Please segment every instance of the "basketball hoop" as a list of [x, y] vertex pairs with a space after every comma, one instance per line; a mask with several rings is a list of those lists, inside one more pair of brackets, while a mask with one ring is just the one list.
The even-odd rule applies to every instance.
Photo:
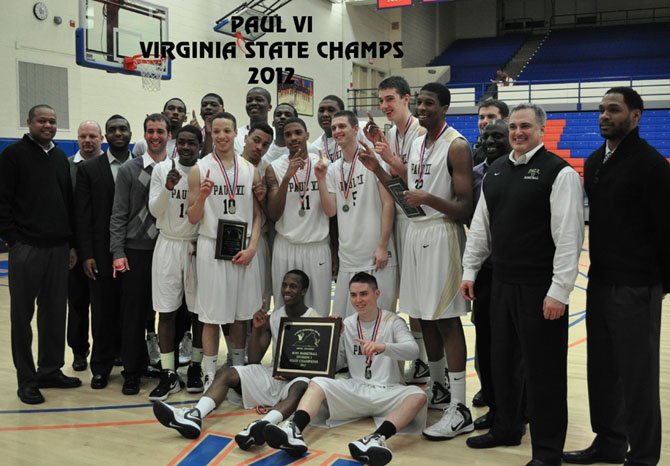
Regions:
[[152, 92], [159, 91], [161, 86], [161, 77], [166, 70], [167, 62], [166, 57], [157, 57], [145, 58], [141, 54], [130, 57], [124, 57], [124, 68], [128, 71], [132, 71], [139, 70], [142, 78], [142, 84], [144, 89]]

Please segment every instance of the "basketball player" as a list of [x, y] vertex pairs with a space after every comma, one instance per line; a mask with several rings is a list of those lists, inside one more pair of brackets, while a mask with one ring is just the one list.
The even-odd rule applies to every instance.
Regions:
[[[322, 99], [318, 106], [317, 115], [317, 121], [319, 125], [324, 131], [322, 135], [311, 142], [309, 146], [310, 152], [317, 153], [321, 150], [329, 161], [333, 162], [341, 157], [341, 151], [336, 140], [332, 136], [332, 121], [336, 113], [345, 110], [345, 105], [340, 97], [333, 95], [328, 95]], [[359, 128], [357, 137], [362, 143], [370, 144], [369, 140], [364, 133], [363, 128]]]
[[199, 123], [194, 110], [192, 112], [192, 119], [190, 123], [191, 124], [202, 130], [203, 141], [200, 156], [202, 158], [209, 154], [213, 148], [213, 143], [211, 131], [211, 125], [212, 117], [217, 113], [224, 111], [224, 103], [222, 97], [214, 93], [207, 93], [202, 97], [200, 105], [200, 115], [204, 122], [202, 127]]
[[282, 103], [277, 105], [274, 112], [272, 125], [274, 128], [274, 132], [275, 138], [267, 152], [264, 156], [261, 165], [263, 170], [261, 174], [264, 175], [265, 168], [280, 157], [289, 153], [289, 150], [284, 139], [284, 124], [288, 118], [298, 118], [298, 112], [292, 104], [288, 103]]
[[265, 444], [264, 433], [265, 426], [278, 423], [290, 416], [295, 410], [301, 397], [307, 388], [308, 380], [302, 377], [288, 381], [280, 378], [272, 378], [273, 364], [268, 367], [261, 365], [261, 361], [271, 341], [273, 354], [276, 347], [281, 317], [318, 317], [318, 313], [313, 309], [305, 305], [304, 299], [309, 286], [309, 277], [301, 270], [291, 270], [284, 276], [281, 287], [284, 304], [269, 315], [263, 309], [256, 312], [253, 319], [253, 327], [250, 345], [249, 364], [219, 369], [212, 384], [205, 394], [193, 408], [174, 408], [162, 402], [154, 403], [154, 414], [163, 425], [176, 429], [182, 436], [192, 439], [200, 436], [202, 425], [202, 420], [224, 401], [230, 388], [242, 394], [242, 403], [246, 409], [252, 409], [258, 406], [270, 406], [274, 407], [262, 419], [253, 421], [234, 438], [241, 449], [246, 450], [256, 445]]
[[[270, 447], [284, 450], [291, 456], [301, 457], [308, 449], [302, 433], [312, 419], [317, 426], [332, 427], [355, 421], [366, 416], [373, 416], [377, 427], [375, 432], [348, 444], [353, 459], [375, 465], [384, 465], [391, 461], [392, 453], [384, 442], [398, 432], [418, 434], [426, 423], [426, 395], [419, 387], [401, 385], [402, 376], [399, 361], [415, 359], [418, 354], [418, 348], [404, 321], [394, 313], [381, 309], [378, 305], [380, 294], [375, 277], [362, 271], [354, 275], [349, 284], [350, 298], [356, 313], [344, 319], [338, 354], [338, 366], [348, 365], [351, 375], [350, 379], [313, 378], [300, 402], [293, 419], [280, 426], [269, 424], [264, 429], [265, 439]], [[328, 409], [328, 419], [317, 415], [323, 402]]]
[[128, 395], [138, 394], [140, 389], [140, 377], [147, 366], [144, 336], [146, 323], [153, 313], [151, 290], [151, 268], [153, 251], [158, 233], [155, 224], [155, 219], [148, 210], [148, 201], [151, 176], [154, 166], [166, 159], [166, 147], [169, 137], [169, 120], [162, 114], [155, 113], [147, 116], [144, 122], [144, 129], [148, 150], [143, 156], [126, 161], [119, 169], [116, 180], [114, 200], [110, 222], [110, 249], [112, 253], [115, 276], [121, 274], [122, 280], [121, 307], [122, 311], [122, 345], [121, 350], [124, 368], [124, 381], [122, 393]]
[[247, 114], [250, 120], [248, 124], [237, 129], [237, 135], [235, 141], [235, 147], [234, 149], [236, 154], [242, 154], [244, 147], [244, 138], [249, 133], [251, 126], [255, 123], [268, 123], [268, 112], [272, 109], [270, 93], [266, 89], [259, 87], [254, 87], [247, 92], [245, 108]]
[[[164, 105], [162, 113], [167, 117], [170, 122], [170, 133], [172, 137], [168, 142], [166, 149], [168, 157], [172, 158], [176, 156], [176, 139], [175, 135], [185, 122], [187, 118], [187, 108], [182, 99], [176, 97], [167, 101]], [[134, 157], [141, 157], [147, 150], [146, 141], [143, 138], [135, 143], [132, 153]]]
[[[219, 325], [230, 324], [229, 331], [230, 345], [228, 349], [234, 365], [243, 365], [245, 359], [246, 323], [261, 306], [260, 271], [256, 255], [261, 229], [261, 211], [253, 192], [253, 185], [260, 183], [260, 175], [252, 164], [234, 152], [234, 141], [236, 134], [236, 119], [231, 113], [222, 112], [212, 116], [212, 133], [215, 145], [214, 151], [192, 168], [189, 173], [189, 198], [188, 216], [191, 223], [200, 223], [197, 245], [197, 269], [198, 283], [195, 309], [203, 325], [203, 368], [205, 375], [205, 390], [214, 379], [219, 342]], [[239, 222], [246, 225], [246, 236], [243, 240], [243, 248], [230, 260], [217, 259], [215, 249], [220, 220]]]
[[276, 221], [275, 228], [277, 233], [274, 242], [272, 264], [272, 275], [275, 285], [274, 294], [277, 305], [281, 305], [282, 299], [278, 284], [286, 270], [297, 268], [305, 271], [312, 280], [312, 285], [306, 296], [306, 303], [314, 307], [326, 317], [330, 312], [331, 278], [332, 271], [329, 235], [329, 218], [325, 214], [321, 204], [319, 189], [314, 170], [318, 160], [318, 155], [308, 153], [307, 144], [309, 136], [305, 122], [298, 118], [291, 118], [284, 123], [284, 137], [290, 152], [272, 163], [265, 173], [268, 189], [268, 211], [271, 219]]
[[[471, 415], [465, 404], [465, 381], [466, 345], [460, 317], [468, 312], [465, 302], [459, 292], [459, 282], [461, 275], [461, 256], [465, 238], [463, 225], [459, 220], [467, 218], [472, 214], [472, 165], [470, 147], [464, 137], [445, 123], [445, 115], [450, 103], [450, 93], [445, 85], [430, 82], [422, 88], [418, 96], [416, 109], [420, 123], [428, 132], [415, 140], [410, 151], [405, 177], [410, 190], [405, 193], [405, 201], [412, 206], [422, 206], [426, 216], [413, 218], [407, 230], [403, 258], [403, 271], [400, 288], [400, 307], [412, 317], [419, 318], [427, 351], [432, 393], [429, 403], [435, 408], [445, 406], [442, 420], [423, 431], [427, 439], [444, 440], [473, 430]], [[443, 384], [446, 364], [445, 353], [448, 359], [450, 394]]]
[[321, 153], [320, 159], [315, 166], [315, 175], [318, 181], [321, 200], [324, 212], [329, 216], [338, 215], [339, 251], [339, 268], [333, 308], [333, 315], [344, 318], [356, 312], [348, 297], [348, 282], [356, 272], [365, 271], [375, 276], [381, 284], [380, 306], [389, 310], [393, 305], [397, 295], [397, 261], [392, 233], [395, 208], [391, 197], [382, 184], [358, 159], [359, 153], [375, 156], [370, 148], [360, 144], [356, 137], [359, 130], [358, 119], [351, 111], [343, 111], [335, 114], [332, 125], [333, 136], [342, 150], [342, 157], [328, 166]]
[[[201, 132], [194, 126], [188, 125], [178, 130], [175, 138], [178, 155], [178, 163], [174, 158], [158, 163], [152, 174], [148, 206], [151, 213], [155, 218], [159, 234], [154, 252], [152, 266], [152, 296], [154, 308], [160, 315], [158, 329], [161, 364], [162, 369], [159, 384], [149, 395], [149, 400], [166, 400], [170, 394], [180, 391], [180, 381], [176, 371], [175, 352], [176, 315], [185, 298], [188, 311], [194, 311], [196, 285], [193, 259], [198, 226], [190, 223], [187, 216], [188, 174], [197, 161], [202, 140]], [[187, 392], [201, 392], [203, 388], [200, 363], [202, 359], [202, 348], [200, 343], [202, 332], [202, 327], [195, 318], [194, 333], [196, 343], [188, 373]]]

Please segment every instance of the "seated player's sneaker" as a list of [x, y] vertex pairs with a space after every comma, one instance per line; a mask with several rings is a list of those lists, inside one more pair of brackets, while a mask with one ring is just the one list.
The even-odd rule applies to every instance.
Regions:
[[433, 382], [432, 386], [427, 386], [425, 390], [428, 398], [428, 409], [444, 409], [448, 407], [451, 401], [451, 397], [450, 392], [445, 386], [437, 382]]
[[158, 337], [156, 333], [151, 332], [147, 334], [146, 339], [147, 350], [149, 356], [150, 364], [155, 366], [161, 362], [160, 355], [159, 342]]
[[356, 460], [365, 464], [369, 464], [373, 466], [384, 466], [392, 460], [392, 452], [385, 444], [385, 438], [380, 434], [371, 434], [356, 441], [352, 442], [348, 445], [351, 456]]
[[160, 376], [160, 380], [158, 386], [152, 390], [149, 396], [149, 401], [165, 401], [169, 396], [171, 394], [179, 392], [181, 388], [179, 377], [175, 371], [171, 370], [162, 370]]
[[185, 332], [185, 333], [180, 343], [179, 352], [179, 366], [183, 366], [187, 365], [191, 362], [192, 352], [192, 337], [191, 332]]
[[462, 434], [468, 433], [474, 431], [474, 426], [469, 409], [461, 403], [455, 401], [446, 408], [441, 418], [438, 422], [427, 428], [423, 431], [423, 435], [429, 440], [447, 440]]
[[301, 457], [308, 449], [302, 434], [292, 420], [286, 420], [281, 427], [270, 423], [265, 426], [264, 433], [266, 442], [270, 447], [286, 451], [290, 456], [297, 457]]
[[252, 422], [243, 430], [235, 436], [235, 440], [241, 450], [247, 450], [255, 445], [258, 446], [265, 444], [265, 437], [264, 432], [265, 426], [269, 424], [269, 421], [261, 420], [256, 420]]
[[194, 408], [174, 408], [161, 401], [154, 402], [153, 411], [156, 418], [163, 425], [175, 429], [184, 437], [190, 439], [195, 439], [200, 436], [202, 423], [202, 416], [198, 409]]
[[187, 371], [187, 377], [186, 388], [188, 393], [200, 393], [204, 391], [204, 387], [202, 379], [202, 374], [201, 365], [198, 363], [192, 363], [189, 367]]
[[213, 382], [215, 377], [215, 373], [206, 373], [204, 377], [204, 392], [208, 392], [207, 391]]
[[416, 359], [411, 363], [409, 368], [405, 372], [405, 379], [406, 383], [415, 384], [422, 384], [430, 382], [430, 375], [429, 368], [425, 362], [420, 359]]

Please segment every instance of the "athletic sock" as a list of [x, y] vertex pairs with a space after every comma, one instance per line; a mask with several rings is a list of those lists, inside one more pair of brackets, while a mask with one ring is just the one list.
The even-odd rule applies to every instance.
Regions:
[[293, 420], [296, 426], [302, 432], [311, 421], [310, 415], [306, 411], [302, 410], [297, 410], [294, 415]]
[[246, 349], [245, 348], [237, 349], [232, 349], [231, 347], [230, 352], [233, 366], [244, 366], [245, 364]]
[[160, 353], [160, 357], [162, 369], [165, 370], [175, 370], [175, 361], [174, 352], [171, 352], [167, 353]]
[[193, 347], [192, 350], [192, 357], [191, 359], [192, 363], [201, 363], [203, 358], [203, 352], [202, 348]]
[[389, 421], [384, 421], [374, 433], [382, 435], [385, 439], [389, 439], [391, 437], [396, 434], [397, 431], [395, 425]]
[[202, 366], [204, 374], [211, 374], [216, 373], [217, 357], [216, 355], [212, 356], [203, 355], [202, 362]]
[[420, 352], [419, 359], [425, 362], [428, 360], [422, 332], [420, 331], [413, 331], [411, 332], [419, 348]]
[[466, 381], [465, 377], [466, 373], [464, 370], [460, 372], [449, 372], [449, 380], [451, 397], [452, 401], [456, 401], [465, 404], [466, 396]]
[[214, 400], [207, 396], [202, 396], [194, 408], [198, 409], [201, 414], [203, 419], [208, 415], [216, 408], [216, 404]]
[[274, 409], [270, 411], [262, 418], [263, 421], [267, 421], [275, 425], [281, 422], [284, 418], [283, 414], [279, 411], [275, 409]]
[[428, 361], [428, 365], [430, 373], [431, 383], [431, 388], [433, 383], [437, 382], [441, 385], [444, 385], [446, 361], [444, 355], [440, 360], [436, 361]]

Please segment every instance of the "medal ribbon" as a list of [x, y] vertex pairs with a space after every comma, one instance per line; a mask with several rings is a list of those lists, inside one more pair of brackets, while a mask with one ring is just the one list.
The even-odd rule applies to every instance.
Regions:
[[[381, 322], [381, 316], [382, 312], [378, 308], [378, 315], [375, 321], [372, 336], [370, 340], [374, 343], [376, 340]], [[359, 338], [360, 340], [364, 340], [364, 338], [360, 321], [360, 316], [357, 319], [357, 326]], [[366, 365], [367, 370], [371, 367], [373, 356], [373, 351], [367, 356]]]
[[444, 121], [439, 133], [433, 142], [430, 151], [426, 155], [426, 146], [427, 134], [422, 143], [420, 151], [420, 157], [418, 171], [418, 180], [421, 181], [423, 177], [424, 171], [424, 165], [425, 161], [428, 157], [432, 153], [434, 146], [442, 135], [447, 130], [448, 126]]
[[412, 117], [411, 113], [406, 123], [403, 135], [403, 141], [401, 147], [399, 141], [400, 135], [399, 137], [399, 132], [396, 128], [395, 140], [396, 158], [400, 158], [404, 151], [404, 147], [407, 136], [407, 133], [412, 124], [413, 120], [413, 115]]
[[332, 156], [329, 150], [328, 140], [325, 134], [322, 137], [323, 145], [328, 157], [331, 162], [334, 162], [337, 158], [338, 145], [336, 142]]
[[358, 146], [354, 155], [349, 172], [347, 179], [349, 179], [345, 185], [344, 180], [344, 158], [342, 159], [342, 163], [340, 167], [341, 182], [344, 188], [343, 192], [343, 196], [346, 202], [347, 201], [351, 187], [353, 176], [358, 158], [358, 154], [359, 152], [360, 146]]
[[306, 195], [307, 187], [308, 186], [311, 174], [311, 160], [308, 154], [306, 164], [306, 169], [305, 167], [306, 172], [303, 189], [300, 189], [300, 185], [297, 176], [297, 171], [293, 176], [294, 182], [299, 189], [299, 192], [301, 207], [304, 211], [304, 199]]
[[233, 160], [234, 179], [232, 187], [228, 176], [226, 171], [215, 148], [214, 151], [214, 158], [218, 165], [224, 177], [224, 181], [226, 185], [228, 192], [228, 196], [231, 201], [235, 201], [236, 190], [238, 182], [238, 176], [239, 174], [237, 161], [237, 157], [238, 156], [234, 155]]

